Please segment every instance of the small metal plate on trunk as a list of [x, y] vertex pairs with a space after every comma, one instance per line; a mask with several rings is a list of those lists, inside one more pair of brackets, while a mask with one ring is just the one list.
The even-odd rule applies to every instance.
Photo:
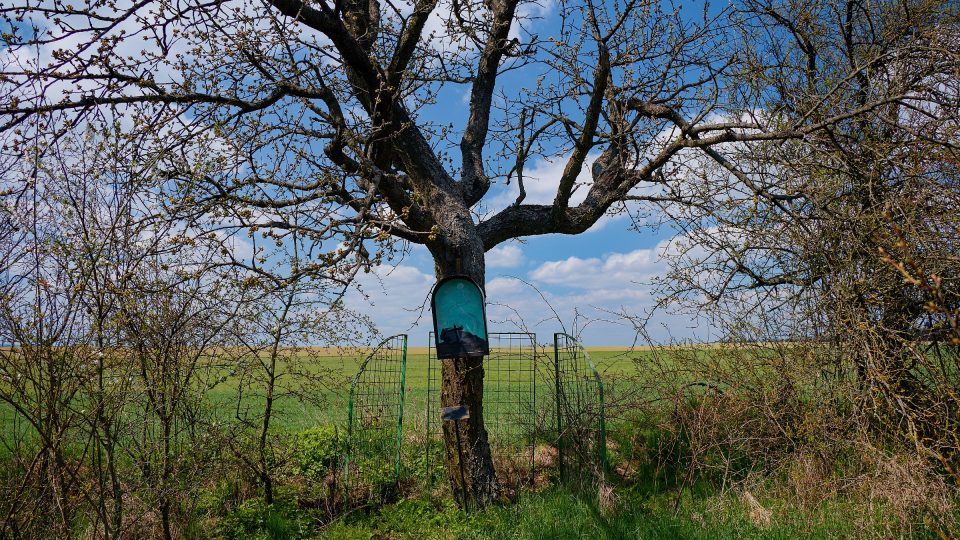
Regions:
[[455, 421], [469, 418], [469, 411], [467, 407], [462, 405], [457, 405], [459, 406], [445, 407], [441, 408], [441, 419], [444, 421]]

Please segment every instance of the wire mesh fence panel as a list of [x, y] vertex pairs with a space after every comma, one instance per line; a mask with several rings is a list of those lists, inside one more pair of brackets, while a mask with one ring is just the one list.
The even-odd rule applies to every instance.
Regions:
[[[483, 416], [498, 478], [503, 488], [512, 489], [531, 482], [534, 476], [534, 449], [538, 428], [538, 417], [542, 416], [537, 405], [537, 361], [539, 357], [535, 333], [490, 333], [489, 337], [490, 353], [484, 360]], [[444, 486], [444, 453], [440, 415], [441, 360], [437, 359], [433, 347], [433, 333], [429, 338], [427, 403], [425, 424], [426, 430], [425, 454], [428, 483], [435, 488]]]
[[556, 333], [554, 339], [555, 404], [558, 462], [562, 482], [584, 485], [602, 483], [606, 469], [606, 452], [603, 383], [596, 368], [581, 344], [573, 337], [563, 333]]
[[344, 479], [348, 500], [385, 499], [395, 490], [401, 471], [401, 455], [407, 349], [407, 335], [397, 335], [386, 339], [377, 346], [361, 365], [351, 387], [348, 405], [348, 437], [344, 465]]

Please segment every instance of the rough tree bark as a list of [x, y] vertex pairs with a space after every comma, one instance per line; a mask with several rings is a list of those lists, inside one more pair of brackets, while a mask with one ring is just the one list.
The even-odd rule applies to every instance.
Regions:
[[[441, 366], [441, 407], [464, 405], [469, 409], [469, 418], [453, 422], [443, 422], [445, 461], [453, 492], [466, 506], [474, 508], [483, 507], [497, 496], [499, 490], [483, 415], [483, 357], [443, 360]], [[468, 209], [461, 198], [451, 193], [445, 193], [443, 202], [435, 213], [442, 234], [428, 244], [435, 263], [435, 272], [438, 280], [453, 275], [467, 275], [483, 288], [485, 281], [484, 245]]]

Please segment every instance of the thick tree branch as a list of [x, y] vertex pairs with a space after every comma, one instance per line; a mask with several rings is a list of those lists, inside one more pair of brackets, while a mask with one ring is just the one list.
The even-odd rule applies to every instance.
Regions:
[[[420, 130], [397, 98], [396, 89], [387, 84], [387, 77], [358, 41], [337, 17], [324, 6], [317, 10], [297, 0], [269, 0], [283, 14], [293, 18], [321, 32], [331, 40], [340, 54], [349, 77], [358, 87], [358, 97], [374, 123], [374, 128], [390, 133], [390, 137], [382, 142], [396, 150], [397, 156], [409, 178], [418, 189], [425, 194], [437, 189], [453, 189], [454, 182], [441, 163]], [[406, 218], [414, 205], [408, 194], [400, 187], [387, 183], [384, 187], [392, 188], [384, 192], [393, 209]], [[381, 169], [389, 168], [393, 163], [393, 158], [374, 150], [374, 165]], [[425, 219], [411, 225], [415, 228], [425, 224]], [[398, 65], [405, 61], [401, 55], [397, 60]]]
[[316, 9], [298, 0], [269, 0], [270, 4], [283, 14], [309, 27], [322, 33], [331, 40], [348, 68], [358, 75], [357, 80], [363, 83], [361, 90], [368, 94], [379, 86], [379, 70], [365, 50], [358, 41], [344, 25], [342, 21], [324, 4], [320, 4], [320, 8]]
[[562, 174], [557, 193], [553, 204], [554, 210], [553, 219], [560, 219], [564, 216], [574, 185], [589, 151], [592, 147], [602, 110], [611, 67], [609, 53], [604, 43], [599, 45], [598, 64], [594, 72], [593, 89], [580, 136]]
[[416, 4], [413, 12], [405, 24], [404, 29], [400, 37], [393, 57], [387, 70], [388, 76], [388, 83], [391, 88], [398, 88], [402, 80], [407, 73], [407, 69], [422, 35], [424, 26], [436, 7], [438, 0], [420, 0]]
[[471, 91], [470, 114], [460, 145], [462, 155], [463, 171], [461, 180], [462, 190], [467, 206], [471, 206], [480, 200], [490, 187], [490, 181], [484, 172], [482, 152], [486, 139], [489, 124], [491, 104], [500, 62], [508, 46], [508, 38], [518, 0], [499, 0], [490, 2], [493, 12], [492, 28], [480, 57], [478, 68]]
[[554, 219], [554, 205], [544, 205], [522, 204], [508, 207], [495, 215], [490, 219], [479, 224], [478, 229], [485, 249], [489, 250], [508, 239], [549, 234], [578, 234], [587, 230], [601, 218], [607, 208], [595, 205], [583, 205], [565, 210], [563, 218], [559, 220]]

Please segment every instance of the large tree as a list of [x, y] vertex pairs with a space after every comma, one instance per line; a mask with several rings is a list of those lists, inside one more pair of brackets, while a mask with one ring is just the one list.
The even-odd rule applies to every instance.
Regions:
[[[44, 142], [87, 122], [115, 122], [151, 154], [149, 166], [166, 171], [156, 190], [167, 195], [157, 214], [227, 238], [248, 234], [253, 252], [233, 262], [270, 280], [270, 252], [295, 239], [304, 244], [290, 264], [292, 275], [313, 274], [348, 283], [358, 270], [379, 263], [399, 241], [425, 245], [434, 258], [437, 278], [461, 272], [484, 284], [484, 252], [508, 240], [538, 235], [583, 233], [607, 213], [623, 211], [634, 201], [685, 200], [691, 195], [673, 187], [682, 175], [675, 159], [693, 149], [736, 177], [756, 196], [775, 201], [793, 196], [751, 180], [719, 149], [724, 143], [798, 140], [908, 95], [910, 91], [868, 98], [854, 108], [836, 108], [830, 99], [803, 101], [801, 110], [771, 109], [769, 74], [782, 84], [822, 59], [799, 64], [745, 54], [744, 37], [776, 44], [797, 31], [782, 20], [728, 18], [732, 10], [687, 10], [648, 0], [534, 2], [517, 0], [190, 0], [121, 2], [101, 0], [15, 0], [2, 6], [4, 42], [0, 112], [4, 163], [21, 158], [25, 147], [42, 153]], [[449, 470], [456, 471], [456, 431], [464, 442], [465, 486], [455, 485], [481, 506], [497, 494], [497, 484], [483, 420], [481, 360], [443, 364], [442, 405], [467, 404], [470, 419], [445, 426]], [[564, 162], [552, 201], [526, 201], [524, 166], [537, 159]], [[826, 96], [870, 66], [851, 64], [817, 90]], [[755, 33], [730, 31], [733, 24], [760, 24]], [[506, 193], [517, 193], [511, 202], [497, 205]], [[15, 196], [17, 186], [3, 186], [7, 196]], [[750, 5], [747, 12], [762, 12], [764, 6]], [[469, 105], [453, 106], [462, 95]]]
[[[827, 345], [815, 351], [834, 373], [847, 373], [854, 382], [851, 398], [860, 414], [870, 417], [873, 431], [900, 437], [927, 459], [931, 457], [953, 472], [960, 461], [958, 350], [950, 346], [960, 295], [958, 207], [960, 203], [960, 15], [956, 2], [781, 2], [751, 0], [740, 29], [754, 35], [780, 26], [788, 32], [780, 43], [744, 38], [747, 55], [770, 59], [782, 68], [758, 73], [758, 85], [767, 88], [769, 108], [790, 116], [862, 111], [800, 140], [729, 146], [722, 151], [744, 174], [732, 175], [706, 160], [693, 160], [684, 202], [662, 206], [673, 222], [684, 224], [686, 241], [697, 253], [675, 259], [668, 287], [672, 296], [700, 304], [737, 338], [757, 342], [814, 340]], [[751, 184], [767, 186], [774, 196], [756, 196]]]

